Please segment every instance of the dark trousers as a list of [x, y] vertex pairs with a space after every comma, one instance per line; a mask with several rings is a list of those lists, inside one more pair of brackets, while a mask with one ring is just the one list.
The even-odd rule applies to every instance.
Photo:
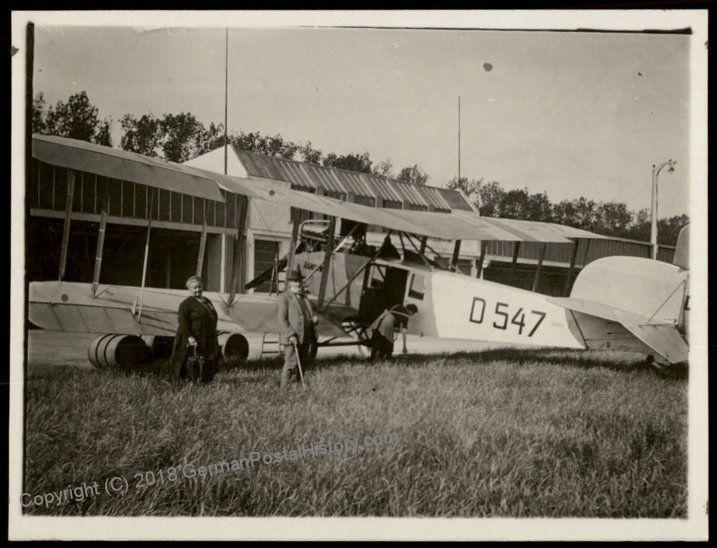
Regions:
[[393, 341], [385, 337], [376, 330], [372, 333], [371, 344], [371, 351], [370, 360], [381, 359], [391, 359], [393, 352]]
[[295, 347], [289, 343], [284, 345], [284, 363], [281, 375], [281, 388], [286, 388], [291, 383], [296, 382], [300, 382], [300, 378], [298, 370], [299, 358], [301, 362], [302, 371], [304, 371], [311, 359], [311, 351], [310, 353], [311, 341], [297, 344], [298, 356]]

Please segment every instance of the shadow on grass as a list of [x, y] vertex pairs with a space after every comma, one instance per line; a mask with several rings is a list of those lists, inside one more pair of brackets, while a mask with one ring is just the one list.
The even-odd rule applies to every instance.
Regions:
[[651, 373], [663, 378], [678, 379], [686, 379], [688, 375], [688, 364], [657, 366], [639, 354], [555, 349], [529, 349], [506, 348], [488, 350], [477, 352], [459, 352], [446, 355], [403, 355], [395, 357], [393, 362], [413, 367], [417, 359], [432, 361], [441, 360], [448, 363], [452, 360], [467, 360], [479, 363], [487, 363], [499, 361], [505, 361], [520, 365], [556, 365], [567, 366], [583, 369], [602, 368], [624, 372], [642, 371]]
[[[419, 354], [395, 355], [389, 363], [396, 366], [411, 367], [421, 367], [429, 364], [442, 363], [448, 365], [456, 361], [467, 361], [479, 364], [488, 364], [492, 362], [508, 362], [522, 366], [558, 365], [586, 369], [601, 368], [623, 372], [644, 372], [666, 379], [688, 379], [688, 366], [684, 364], [659, 367], [650, 363], [643, 357], [637, 354], [555, 349], [528, 349], [506, 348], [488, 350], [477, 352], [459, 352], [447, 354]], [[281, 370], [284, 361], [281, 356], [245, 363], [225, 362], [220, 364], [218, 373], [264, 373], [268, 375]], [[176, 382], [179, 387], [185, 382], [174, 381], [174, 371], [169, 360], [157, 360], [139, 369], [123, 370], [106, 370], [121, 376], [135, 376], [155, 378]], [[304, 364], [304, 371], [319, 371], [331, 367], [356, 365], [379, 366], [387, 361], [370, 362], [367, 357], [338, 355], [319, 358], [308, 364]], [[266, 375], [236, 377], [223, 375], [215, 381], [234, 383], [262, 383], [266, 381]]]

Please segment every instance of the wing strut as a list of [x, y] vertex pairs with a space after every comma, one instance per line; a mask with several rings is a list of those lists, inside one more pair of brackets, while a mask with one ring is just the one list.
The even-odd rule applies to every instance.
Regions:
[[296, 215], [293, 222], [288, 258], [287, 257], [286, 270], [287, 274], [290, 273], [293, 266], [294, 257], [297, 245], [298, 235], [299, 235], [300, 219], [298, 215]]
[[427, 237], [421, 239], [420, 249], [416, 246], [409, 234], [406, 234], [406, 237], [413, 248], [417, 251], [419, 256], [425, 265], [429, 267], [433, 266], [430, 261], [426, 258], [425, 253], [425, 248]]
[[532, 289], [533, 292], [537, 292], [539, 284], [542, 266], [546, 249], [547, 243], [544, 242], [540, 249], [538, 260], [534, 277]]
[[327, 284], [328, 280], [330, 263], [333, 252], [335, 235], [336, 217], [331, 217], [327, 235], [327, 240], [323, 264], [318, 299], [317, 308], [322, 309]]
[[515, 283], [516, 277], [516, 268], [520, 247], [521, 241], [514, 241], [512, 260], [510, 270], [510, 277], [511, 283]]
[[487, 242], [482, 239], [480, 247], [480, 254], [479, 259], [476, 260], [476, 278], [481, 278], [487, 249]]
[[107, 219], [107, 213], [106, 208], [103, 207], [101, 214], [100, 226], [99, 228], [94, 269], [92, 289], [92, 297], [95, 298], [99, 284], [103, 253], [103, 249], [106, 231]]
[[457, 265], [458, 263], [461, 244], [461, 240], [456, 240], [454, 246], [453, 254], [452, 257], [451, 262], [451, 266], [456, 269], [457, 269]]
[[579, 243], [580, 242], [576, 239], [573, 245], [570, 263], [566, 278], [566, 282], [564, 290], [564, 295], [568, 297], [570, 293], [572, 276], [575, 265]]
[[198, 256], [197, 258], [196, 275], [197, 276], [201, 277], [202, 273], [206, 246], [207, 234], [207, 226], [206, 219], [203, 223], [202, 231], [200, 241]]
[[72, 209], [74, 198], [74, 191], [76, 174], [74, 170], [68, 170], [67, 192], [65, 217], [63, 227], [60, 261], [58, 277], [58, 281], [61, 282], [65, 274], [67, 258], [70, 230]]
[[139, 298], [139, 307], [137, 313], [136, 319], [139, 320], [141, 316], [143, 304], [143, 296], [146, 282], [146, 278], [149, 254], [149, 247], [153, 212], [154, 202], [155, 202], [153, 194], [154, 188], [150, 186], [150, 205], [149, 209], [148, 222], [144, 253], [142, 277]]

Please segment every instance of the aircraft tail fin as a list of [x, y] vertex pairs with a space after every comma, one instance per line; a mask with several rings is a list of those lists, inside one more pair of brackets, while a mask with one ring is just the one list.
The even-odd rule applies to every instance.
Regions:
[[623, 321], [632, 321], [638, 318], [637, 323], [663, 324], [676, 325], [680, 318], [686, 296], [688, 274], [683, 268], [663, 262], [642, 258], [622, 256], [613, 256], [596, 260], [585, 266], [576, 279], [571, 292], [570, 299], [594, 303], [603, 307], [623, 311]]
[[686, 360], [688, 346], [679, 329], [687, 294], [687, 281], [688, 273], [683, 266], [642, 258], [619, 256], [601, 258], [588, 264], [578, 275], [569, 298], [550, 298], [551, 302], [572, 311], [587, 347], [652, 352], [673, 364]]

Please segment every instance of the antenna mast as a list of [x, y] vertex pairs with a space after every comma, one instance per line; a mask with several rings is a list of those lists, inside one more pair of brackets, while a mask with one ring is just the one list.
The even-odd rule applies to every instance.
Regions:
[[228, 167], [228, 127], [227, 129], [228, 121], [228, 40], [229, 36], [227, 27], [225, 35], [225, 98], [224, 121], [224, 174], [227, 175]]
[[460, 182], [461, 176], [461, 97], [459, 94], [458, 99], [458, 179]]

